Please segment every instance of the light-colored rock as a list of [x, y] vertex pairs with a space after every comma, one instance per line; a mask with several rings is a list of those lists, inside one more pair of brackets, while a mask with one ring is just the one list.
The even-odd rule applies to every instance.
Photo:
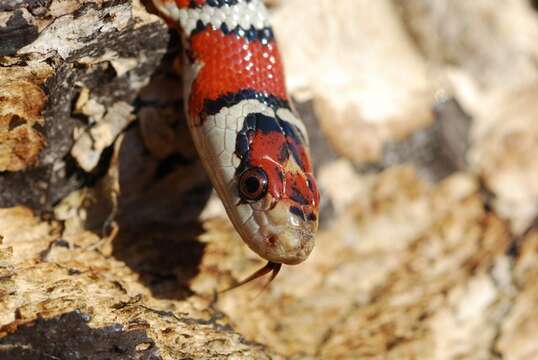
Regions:
[[[124, 102], [119, 102], [111, 106], [102, 118], [92, 118], [96, 124], [78, 136], [75, 134], [76, 141], [71, 150], [71, 154], [77, 161], [81, 168], [88, 172], [92, 171], [98, 163], [104, 149], [112, 145], [118, 136], [135, 118], [132, 113], [133, 109], [131, 105]], [[86, 110], [88, 116], [92, 116], [96, 112], [101, 116], [104, 114], [100, 111], [96, 111], [93, 109], [104, 109], [96, 102], [95, 106], [91, 106], [92, 102], [88, 101], [82, 110]]]
[[473, 146], [470, 155], [470, 161], [473, 167], [482, 176], [487, 187], [494, 194], [493, 203], [497, 212], [502, 216], [510, 220], [512, 229], [516, 234], [520, 234], [526, 230], [538, 215], [538, 157], [534, 154], [538, 154], [538, 104], [536, 100], [538, 95], [538, 86], [534, 84], [520, 89], [511, 93], [504, 93], [490, 99], [490, 108], [495, 110], [483, 114], [476, 119], [472, 142]]
[[[322, 127], [329, 140], [338, 152], [358, 163], [378, 160], [382, 152], [383, 142], [400, 139], [431, 121], [430, 109], [433, 103], [433, 90], [425, 63], [416, 50], [398, 17], [398, 11], [390, 1], [346, 0], [335, 1], [321, 0], [314, 3], [308, 0], [291, 0], [282, 3], [274, 13], [275, 28], [280, 41], [290, 88], [293, 95], [301, 101], [312, 99]], [[285, 36], [288, 34], [300, 34], [300, 36]]]
[[515, 265], [514, 272], [515, 284], [519, 292], [506, 316], [502, 325], [501, 332], [496, 348], [500, 353], [506, 354], [505, 358], [511, 360], [520, 359], [532, 359], [538, 357], [538, 315], [538, 310], [536, 306], [538, 302], [538, 284], [536, 280], [538, 276], [538, 232], [535, 230], [529, 233], [523, 238], [522, 245], [519, 256]]
[[[395, 168], [376, 176], [358, 177], [354, 180], [364, 188], [331, 227], [318, 235], [316, 248], [308, 261], [296, 267], [286, 267], [268, 290], [262, 291], [265, 282], [261, 281], [219, 296], [218, 307], [230, 316], [244, 335], [266, 344], [289, 357], [309, 356], [323, 359], [379, 357], [398, 359], [412, 357], [423, 359], [489, 354], [488, 346], [495, 341], [496, 330], [507, 306], [507, 294], [512, 288], [510, 282], [499, 284], [497, 278], [510, 278], [508, 266], [503, 266], [505, 250], [509, 242], [505, 225], [497, 218], [484, 210], [476, 179], [463, 174], [454, 175], [433, 188], [420, 181], [412, 168]], [[199, 292], [210, 292], [213, 288], [223, 289], [230, 285], [230, 275], [240, 280], [259, 265], [254, 264], [255, 255], [248, 251], [229, 226], [223, 226], [220, 220], [213, 220], [207, 224], [209, 232], [201, 239], [208, 244], [200, 273], [191, 285]], [[489, 272], [491, 267], [499, 268], [494, 278]], [[470, 336], [480, 329], [481, 337]], [[214, 277], [216, 267], [222, 276]]]
[[538, 38], [538, 21], [529, 1], [523, 0], [508, 0], [494, 5], [488, 0], [467, 1], [463, 0], [397, 0], [396, 2], [401, 9], [406, 26], [427, 59], [436, 68], [437, 77], [442, 79], [446, 77], [445, 71], [457, 71], [468, 79], [467, 83], [449, 81], [447, 85], [452, 83], [456, 97], [466, 106], [466, 110], [472, 112], [482, 105], [479, 99], [466, 99], [473, 87], [478, 92], [487, 93], [496, 90], [515, 88], [537, 80]]
[[[276, 354], [272, 354], [261, 345], [245, 342], [242, 336], [234, 331], [221, 315], [210, 309], [210, 300], [195, 296], [185, 301], [161, 300], [153, 298], [147, 288], [140, 285], [138, 276], [122, 262], [88, 248], [88, 244], [99, 241], [98, 237], [81, 229], [70, 234], [68, 247], [53, 242], [54, 238], [58, 239], [61, 233], [57, 223], [50, 225], [40, 221], [28, 209], [14, 208], [0, 210], [0, 233], [3, 237], [0, 250], [0, 339], [33, 322], [36, 318], [53, 319], [75, 310], [88, 319], [87, 326], [96, 330], [115, 325], [116, 332], [143, 329], [154, 346], [156, 353], [164, 359], [176, 359], [181, 354], [195, 358], [217, 358], [228, 356], [238, 359], [280, 359]], [[9, 349], [5, 346], [0, 352]], [[39, 347], [34, 350], [39, 354]]]
[[34, 63], [26, 67], [15, 66], [11, 67], [0, 67], [0, 171], [18, 171], [23, 170], [34, 164], [45, 145], [44, 133], [36, 128], [44, 128], [45, 120], [42, 114], [47, 98], [42, 88], [48, 77], [52, 75], [52, 68], [46, 64]]

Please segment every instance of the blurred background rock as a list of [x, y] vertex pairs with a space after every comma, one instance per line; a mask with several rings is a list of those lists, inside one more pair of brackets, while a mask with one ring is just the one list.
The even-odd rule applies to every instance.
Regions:
[[109, 359], [245, 358], [342, 359], [538, 359], [538, 58], [538, 4], [529, 0], [276, 0], [268, 1], [284, 59], [290, 92], [309, 129], [317, 175], [322, 189], [322, 225], [312, 257], [301, 266], [289, 267], [262, 293], [263, 280], [218, 296], [215, 291], [228, 287], [264, 263], [246, 247], [229, 223], [202, 170], [185, 127], [182, 109], [180, 47], [177, 36], [154, 14], [150, 4], [124, 0], [57, 1], [2, 0], [0, 10], [0, 359], [80, 358]]

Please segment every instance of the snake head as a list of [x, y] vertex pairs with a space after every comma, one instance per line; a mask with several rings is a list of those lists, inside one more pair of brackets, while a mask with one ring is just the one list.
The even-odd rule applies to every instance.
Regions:
[[306, 259], [314, 248], [315, 235], [318, 227], [319, 193], [313, 173], [308, 146], [308, 138], [303, 124], [287, 106], [270, 104], [259, 98], [247, 98], [231, 104], [227, 102], [203, 120], [201, 125], [192, 127], [194, 138], [202, 154], [207, 154], [204, 158], [204, 164], [210, 176], [232, 222], [244, 241], [251, 249], [270, 262], [277, 264], [298, 264]]
[[248, 115], [243, 122], [243, 129], [238, 133], [236, 153], [242, 161], [236, 171], [235, 181], [237, 196], [240, 199], [235, 209], [242, 224], [240, 231], [246, 243], [261, 256], [274, 263], [297, 264], [305, 260], [313, 249], [315, 235], [318, 227], [319, 193], [312, 171], [305, 130], [299, 126], [299, 121], [290, 119], [293, 114], [287, 110], [278, 112], [273, 116], [257, 113]]
[[318, 208], [319, 196], [313, 178], [299, 171], [286, 173], [281, 177], [274, 168], [272, 172], [268, 161], [262, 161], [258, 166], [246, 169], [238, 178], [238, 191], [242, 200], [237, 208], [240, 215], [243, 219], [244, 228], [248, 233], [245, 237], [250, 247], [263, 257], [271, 262], [289, 264], [297, 264], [305, 260], [313, 249], [315, 235], [318, 225]]

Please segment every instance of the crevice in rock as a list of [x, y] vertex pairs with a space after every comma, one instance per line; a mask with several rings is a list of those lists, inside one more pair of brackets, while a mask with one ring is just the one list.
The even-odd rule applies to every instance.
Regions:
[[0, 358], [7, 359], [29, 360], [50, 359], [72, 360], [84, 358], [97, 360], [112, 359], [128, 359], [157, 360], [161, 359], [160, 352], [154, 341], [143, 330], [124, 330], [122, 325], [117, 324], [99, 328], [92, 328], [87, 324], [90, 318], [79, 311], [73, 311], [49, 319], [37, 318], [34, 322], [18, 325], [13, 329], [4, 327], [3, 331], [10, 331], [7, 336], [0, 338]]
[[538, 11], [538, 0], [529, 0], [531, 5], [532, 6], [534, 10]]
[[434, 121], [431, 126], [417, 131], [403, 141], [385, 143], [383, 159], [380, 165], [382, 169], [405, 163], [412, 163], [417, 167], [417, 171], [420, 177], [430, 182], [435, 183], [458, 171], [464, 170], [466, 166], [466, 156], [469, 146], [469, 132], [471, 120], [455, 99], [448, 99], [436, 104], [434, 110]]

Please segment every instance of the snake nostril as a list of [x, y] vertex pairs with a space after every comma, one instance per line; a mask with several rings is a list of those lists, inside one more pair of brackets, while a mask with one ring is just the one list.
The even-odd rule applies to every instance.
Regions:
[[277, 238], [275, 235], [270, 235], [272, 236], [267, 237], [266, 241], [272, 246], [274, 246], [276, 244], [278, 239]]
[[290, 208], [290, 212], [298, 217], [303, 220], [305, 219], [305, 215], [303, 211], [303, 210], [298, 207], [294, 206], [291, 206]]

